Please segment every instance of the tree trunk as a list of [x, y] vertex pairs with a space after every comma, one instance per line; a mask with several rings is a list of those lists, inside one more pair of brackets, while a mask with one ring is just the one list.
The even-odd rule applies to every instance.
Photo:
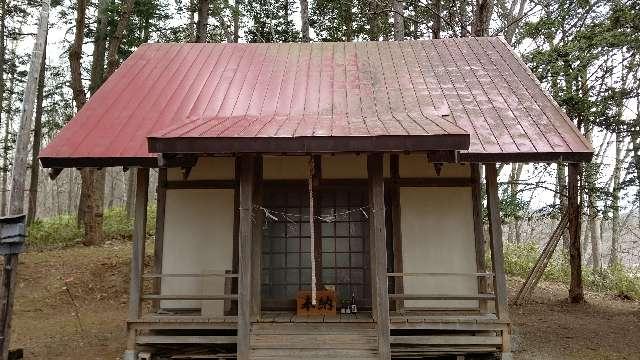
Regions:
[[432, 0], [432, 8], [433, 12], [432, 17], [432, 28], [431, 26], [432, 34], [432, 39], [439, 39], [441, 36], [441, 22], [442, 24], [441, 17], [442, 12], [441, 9], [441, 0]]
[[[97, 212], [98, 204], [96, 197], [96, 169], [88, 168], [84, 168], [80, 170], [82, 182], [81, 189], [81, 195], [78, 207], [78, 220], [84, 227], [84, 235], [83, 244], [88, 245], [94, 245], [100, 243], [102, 239], [102, 214]], [[78, 0], [77, 7], [77, 12], [75, 24], [76, 31], [73, 43], [69, 51], [69, 57], [71, 72], [71, 85], [77, 110], [80, 111], [86, 102], [86, 93], [82, 85], [81, 70], [82, 46], [84, 39], [84, 33], [86, 18], [86, 9], [87, 5], [86, 0]]]
[[[567, 204], [567, 187], [566, 170], [565, 164], [561, 163], [557, 163], [556, 180], [556, 186], [558, 194], [559, 204], [559, 209], [565, 209]], [[565, 231], [562, 236], [563, 249], [566, 251], [569, 249], [569, 238]]]
[[464, 37], [469, 35], [468, 24], [468, 10], [467, 8], [468, 4], [467, 0], [459, 0], [458, 3], [458, 13], [460, 32], [460, 37]]
[[82, 180], [82, 192], [86, 194], [84, 205], [84, 214], [93, 214], [85, 217], [83, 221], [84, 229], [84, 238], [82, 243], [87, 246], [96, 245], [102, 243], [103, 238], [102, 229], [102, 212], [98, 213], [96, 207], [98, 203], [95, 190], [96, 184], [97, 172], [95, 169], [83, 168], [80, 172]]
[[[587, 163], [585, 166], [584, 186], [586, 191], [588, 220], [587, 224], [588, 226], [592, 260], [592, 267], [595, 274], [601, 270], [600, 243], [600, 229], [598, 217], [597, 200], [597, 192], [596, 183], [597, 175], [596, 173], [597, 169], [595, 163]], [[590, 143], [592, 139], [592, 130], [585, 133], [585, 136]]]
[[0, 0], [0, 12], [1, 10], [0, 19], [0, 130], [2, 127], [2, 117], [4, 110], [4, 96], [5, 88], [4, 79], [5, 59], [6, 43], [5, 45], [6, 9], [6, 0]]
[[112, 171], [110, 178], [110, 184], [109, 199], [107, 204], [107, 208], [113, 208], [114, 206], [115, 197], [116, 189], [116, 178], [115, 173], [114, 175]]
[[36, 40], [31, 58], [27, 80], [25, 86], [21, 114], [19, 131], [17, 136], [16, 145], [14, 152], [14, 158], [12, 176], [10, 205], [9, 210], [9, 214], [21, 214], [24, 210], [25, 186], [27, 167], [28, 148], [31, 140], [31, 131], [35, 99], [37, 94], [37, 88], [46, 40], [48, 28], [50, 0], [43, 0], [40, 15]]
[[122, 7], [121, 14], [117, 24], [115, 32], [109, 42], [107, 57], [107, 68], [105, 80], [109, 78], [112, 73], [118, 68], [118, 51], [120, 48], [124, 35], [124, 33], [127, 27], [135, 0], [124, 0]]
[[490, 23], [493, 12], [494, 4], [494, 0], [476, 0], [474, 11], [474, 16], [472, 22], [472, 34], [475, 36], [489, 36], [489, 31]]
[[189, 4], [188, 11], [189, 16], [188, 35], [188, 42], [195, 42], [196, 38], [196, 7], [195, 0], [187, 0]]
[[622, 158], [623, 140], [620, 127], [616, 127], [615, 142], [615, 156], [614, 167], [612, 177], [611, 208], [611, 245], [609, 263], [609, 267], [613, 267], [619, 263], [620, 221], [620, 187], [622, 167]]
[[14, 66], [9, 81], [9, 87], [10, 91], [7, 103], [10, 105], [6, 107], [5, 116], [5, 128], [2, 153], [3, 157], [2, 174], [2, 183], [1, 188], [2, 192], [0, 202], [0, 216], [6, 216], [7, 212], [8, 194], [8, 178], [10, 166], [11, 165], [9, 156], [10, 150], [9, 144], [13, 114], [13, 108], [11, 105], [13, 100], [16, 71]]
[[37, 92], [36, 103], [36, 110], [34, 122], [32, 153], [29, 188], [29, 193], [27, 219], [27, 227], [35, 220], [37, 213], [37, 207], [38, 191], [40, 166], [38, 162], [38, 157], [41, 146], [42, 134], [42, 121], [43, 105], [45, 78], [46, 60], [46, 38], [45, 41], [45, 47], [43, 50], [43, 59], [41, 63]]
[[[504, 37], [508, 44], [512, 44], [513, 38], [518, 27], [521, 22], [527, 2], [527, 0], [513, 0], [511, 6], [507, 20], [507, 26], [504, 32]], [[516, 5], [519, 2], [518, 14], [514, 14]]]
[[241, 1], [239, 0], [235, 0], [234, 2], [233, 17], [233, 42], [238, 44], [239, 38], [240, 23], [240, 19], [241, 5], [240, 7]]
[[99, 0], [98, 5], [96, 24], [96, 30], [94, 40], [94, 48], [93, 50], [90, 83], [89, 88], [90, 93], [92, 96], [103, 83], [105, 68], [106, 42], [106, 35], [108, 24], [108, 10], [109, 0]]
[[128, 218], [132, 218], [134, 212], [135, 200], [136, 178], [136, 168], [130, 168], [128, 172], [127, 190], [126, 205], [126, 211]]
[[310, 42], [309, 17], [309, 9], [308, 0], [300, 0], [300, 6], [301, 28], [301, 38], [302, 42]]
[[397, 41], [402, 41], [405, 39], [404, 22], [404, 0], [389, 0], [392, 2], [393, 20], [394, 39]]
[[207, 29], [209, 14], [209, 0], [198, 0], [198, 17], [196, 27], [196, 36], [195, 43], [203, 43], [207, 42]]

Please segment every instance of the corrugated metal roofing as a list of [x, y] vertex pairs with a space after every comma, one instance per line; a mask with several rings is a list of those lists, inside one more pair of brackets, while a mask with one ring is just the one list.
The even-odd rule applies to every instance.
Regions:
[[329, 151], [398, 150], [463, 149], [461, 159], [471, 161], [506, 161], [589, 160], [592, 152], [590, 146], [558, 106], [542, 89], [531, 72], [500, 38], [461, 38], [423, 41], [289, 44], [149, 44], [141, 46], [110, 78], [41, 154], [43, 165], [53, 167], [75, 162], [66, 166], [131, 165], [141, 162], [154, 163], [155, 156], [148, 149], [167, 152], [204, 150], [227, 151]]

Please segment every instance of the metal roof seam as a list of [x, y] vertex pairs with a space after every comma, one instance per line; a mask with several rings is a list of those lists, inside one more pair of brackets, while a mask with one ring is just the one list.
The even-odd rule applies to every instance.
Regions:
[[526, 67], [501, 40], [490, 38], [458, 38], [452, 39], [393, 42], [274, 44], [155, 44], [141, 46], [87, 103], [77, 115], [42, 152], [43, 164], [89, 166], [95, 164], [131, 166], [138, 161], [145, 166], [153, 163], [157, 144], [178, 151], [193, 149], [211, 149], [223, 153], [252, 150], [270, 149], [268, 140], [272, 139], [280, 149], [289, 149], [294, 152], [312, 149], [335, 152], [372, 150], [375, 145], [386, 151], [420, 151], [467, 146], [467, 159], [487, 161], [506, 158], [547, 161], [561, 159], [585, 161], [593, 152], [577, 129], [549, 98]]
[[[474, 72], [476, 78], [480, 84], [481, 89], [487, 97], [494, 99], [491, 103], [494, 110], [497, 115], [503, 118], [509, 118], [510, 124], [505, 124], [505, 129], [514, 143], [518, 151], [526, 151], [526, 148], [532, 147], [537, 151], [526, 131], [521, 125], [519, 121], [506, 102], [491, 76], [487, 76], [488, 80], [490, 80], [490, 87], [494, 96], [489, 96], [490, 90], [482, 82], [479, 75]], [[446, 48], [457, 67], [459, 69], [458, 61], [463, 59], [467, 66], [471, 69], [471, 64], [468, 59], [460, 50], [457, 45], [454, 50], [458, 51], [457, 55], [462, 57], [462, 59], [456, 59], [452, 51], [452, 47], [447, 46], [448, 42], [444, 42]], [[516, 141], [516, 136], [521, 138], [524, 134], [527, 140], [526, 142]], [[474, 57], [482, 64], [482, 60], [478, 59], [474, 53]], [[495, 106], [497, 101], [500, 106]], [[505, 111], [500, 109], [502, 108], [508, 109]], [[516, 134], [520, 132], [520, 136]]]
[[[523, 71], [520, 67], [516, 69], [524, 76], [528, 77], [538, 85], [537, 89], [532, 89], [525, 86], [525, 89], [529, 94], [532, 98], [534, 102], [540, 106], [533, 96], [532, 91], [536, 92], [549, 100], [555, 104], [555, 100], [551, 100], [546, 91], [543, 90], [542, 85], [531, 71], [527, 70]], [[557, 122], [554, 122], [552, 118], [548, 117], [550, 115], [543, 111], [553, 126], [567, 146], [571, 149], [573, 149], [570, 143], [569, 143], [564, 135], [557, 126]], [[524, 61], [518, 57], [512, 52], [513, 56], [516, 60], [516, 62], [522, 62], [524, 65]], [[562, 117], [565, 115], [554, 106], [551, 107]], [[516, 71], [514, 71], [516, 77], [522, 84], [522, 79], [518, 75]], [[512, 71], [515, 69], [507, 61], [507, 63]], [[495, 50], [500, 50], [500, 48], [494, 46]], [[489, 44], [492, 46], [494, 45], [489, 40]], [[503, 45], [503, 50], [508, 47]], [[500, 44], [504, 44], [502, 40]], [[571, 121], [567, 117], [567, 120]], [[512, 49], [508, 49], [509, 51]]]
[[[528, 120], [521, 117], [515, 113], [514, 108], [510, 105], [508, 105], [516, 118], [522, 125], [522, 121], [526, 121], [529, 126], [523, 127], [527, 133], [531, 142], [537, 151], [544, 151], [538, 146], [548, 147], [549, 149], [553, 149], [552, 143], [545, 138], [541, 129], [530, 113], [515, 94], [516, 93], [511, 83], [507, 81], [507, 80], [502, 72], [498, 72], [498, 76], [502, 79], [503, 86], [507, 87], [511, 90], [511, 94], [507, 94], [505, 95], [503, 91], [500, 91], [501, 95], [506, 98], [511, 98], [514, 103], [515, 107], [519, 108], [518, 112], [523, 111], [527, 114]], [[491, 54], [483, 46], [484, 53], [489, 56], [491, 62], [496, 69], [500, 68]], [[538, 133], [534, 134], [535, 139], [531, 137], [532, 135], [527, 132], [527, 128], [531, 127], [533, 123], [533, 127], [538, 130]], [[457, 44], [458, 47], [464, 55], [461, 44]], [[464, 45], [473, 53], [473, 50], [465, 43]], [[543, 145], [539, 143], [543, 141]], [[539, 138], [542, 137], [542, 140]]]

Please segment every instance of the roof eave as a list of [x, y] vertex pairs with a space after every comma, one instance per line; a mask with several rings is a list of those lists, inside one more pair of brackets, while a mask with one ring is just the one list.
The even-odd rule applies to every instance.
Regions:
[[328, 153], [351, 152], [386, 152], [409, 151], [455, 150], [468, 150], [470, 142], [469, 134], [439, 134], [441, 135], [417, 136], [408, 135], [360, 136], [328, 136], [290, 137], [227, 137], [223, 138], [201, 137], [148, 137], [148, 151], [154, 153], [207, 153], [214, 154], [237, 153]]

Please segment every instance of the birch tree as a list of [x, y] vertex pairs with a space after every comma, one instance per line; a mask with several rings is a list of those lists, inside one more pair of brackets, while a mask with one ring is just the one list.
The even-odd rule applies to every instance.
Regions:
[[18, 133], [14, 155], [12, 175], [10, 207], [10, 214], [18, 214], [22, 213], [24, 209], [25, 185], [27, 166], [28, 149], [30, 142], [34, 106], [42, 61], [46, 44], [49, 16], [50, 0], [43, 0], [38, 25], [38, 30], [35, 45], [31, 57], [28, 76], [25, 88], [20, 120], [20, 127]]

